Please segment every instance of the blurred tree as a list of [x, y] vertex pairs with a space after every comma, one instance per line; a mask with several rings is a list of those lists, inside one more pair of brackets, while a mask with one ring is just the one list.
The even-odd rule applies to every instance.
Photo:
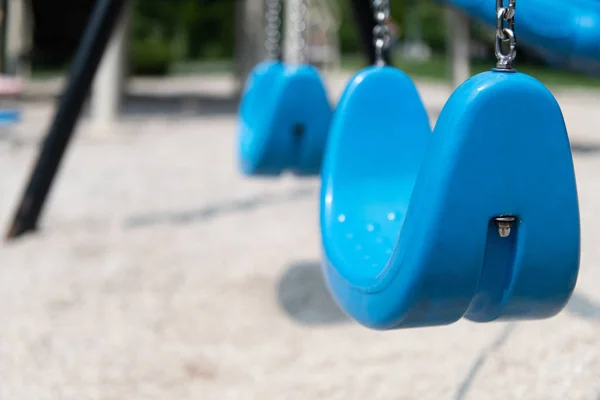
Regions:
[[133, 38], [142, 40], [148, 37], [159, 37], [168, 43], [174, 53], [175, 59], [224, 58], [229, 58], [233, 56], [234, 39], [234, 10], [233, 1], [215, 1], [181, 0], [175, 1], [153, 0], [136, 0], [133, 27]]

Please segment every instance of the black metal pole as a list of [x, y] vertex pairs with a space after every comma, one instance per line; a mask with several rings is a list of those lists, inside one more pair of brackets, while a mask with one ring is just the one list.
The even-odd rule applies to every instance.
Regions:
[[58, 108], [44, 142], [22, 198], [19, 204], [12, 223], [7, 233], [7, 239], [15, 238], [35, 229], [47, 196], [79, 117], [85, 100], [93, 81], [95, 75], [109, 41], [122, 14], [126, 0], [97, 0], [92, 14], [77, 51], [70, 70], [66, 87], [59, 101]]
[[[369, 64], [374, 64], [376, 60], [376, 56], [375, 49], [373, 31], [376, 23], [370, 0], [350, 0], [350, 4], [358, 29], [361, 45], [368, 59]], [[384, 59], [388, 65], [390, 63], [389, 50], [384, 53]]]

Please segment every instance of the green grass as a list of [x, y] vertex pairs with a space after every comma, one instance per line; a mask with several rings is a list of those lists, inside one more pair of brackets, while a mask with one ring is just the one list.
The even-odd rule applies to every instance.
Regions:
[[[519, 66], [517, 61], [516, 66], [517, 71], [531, 75], [545, 84], [549, 86], [564, 86], [594, 88], [600, 87], [600, 78], [596, 78], [571, 72], [531, 66]], [[424, 78], [439, 81], [449, 81], [450, 77], [447, 63], [445, 57], [433, 57], [430, 61], [423, 62], [411, 61], [398, 57], [392, 61], [395, 66], [415, 78]], [[366, 65], [364, 58], [357, 56], [349, 56], [343, 58], [342, 65], [342, 69], [350, 71], [360, 69]], [[471, 73], [476, 74], [481, 72], [488, 71], [495, 66], [491, 63], [473, 63], [471, 66]]]

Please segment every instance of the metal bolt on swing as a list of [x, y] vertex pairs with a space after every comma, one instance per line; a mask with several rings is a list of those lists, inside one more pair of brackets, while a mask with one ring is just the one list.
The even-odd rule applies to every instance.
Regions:
[[494, 218], [498, 231], [499, 237], [505, 238], [509, 236], [513, 225], [516, 220], [515, 216], [502, 216]]
[[[517, 54], [516, 46], [517, 44], [514, 25], [516, 24], [514, 20], [516, 5], [516, 0], [508, 0], [508, 6], [504, 8], [504, 0], [496, 0], [496, 14], [497, 18], [496, 25], [495, 54], [498, 60], [494, 70], [500, 72], [514, 72], [512, 64]], [[508, 52], [505, 53], [502, 46], [504, 42], [508, 42]]]

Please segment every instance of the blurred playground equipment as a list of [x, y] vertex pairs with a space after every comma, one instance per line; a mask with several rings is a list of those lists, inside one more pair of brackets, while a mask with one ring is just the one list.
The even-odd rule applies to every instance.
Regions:
[[[299, 175], [315, 175], [319, 174], [332, 112], [324, 84], [317, 69], [308, 62], [310, 53], [306, 38], [308, 9], [306, 1], [297, 1], [289, 9], [292, 28], [287, 30], [292, 49], [285, 63], [280, 60], [280, 26], [281, 2], [277, 0], [268, 0], [266, 16], [266, 38], [265, 45], [269, 60], [259, 64], [250, 74], [241, 102], [239, 116], [239, 152], [242, 170], [249, 175], [278, 175], [285, 170], [290, 170]], [[282, 134], [290, 129], [292, 134]]]
[[[519, 4], [519, 41], [524, 43], [534, 48], [545, 58], [556, 65], [578, 70], [597, 73], [600, 66], [600, 49], [597, 44], [600, 33], [600, 4], [594, 0], [577, 0], [566, 2], [535, 0], [530, 0]], [[480, 21], [494, 27], [496, 17], [486, 1], [470, 0], [448, 0], [449, 4], [460, 9], [467, 14]]]

